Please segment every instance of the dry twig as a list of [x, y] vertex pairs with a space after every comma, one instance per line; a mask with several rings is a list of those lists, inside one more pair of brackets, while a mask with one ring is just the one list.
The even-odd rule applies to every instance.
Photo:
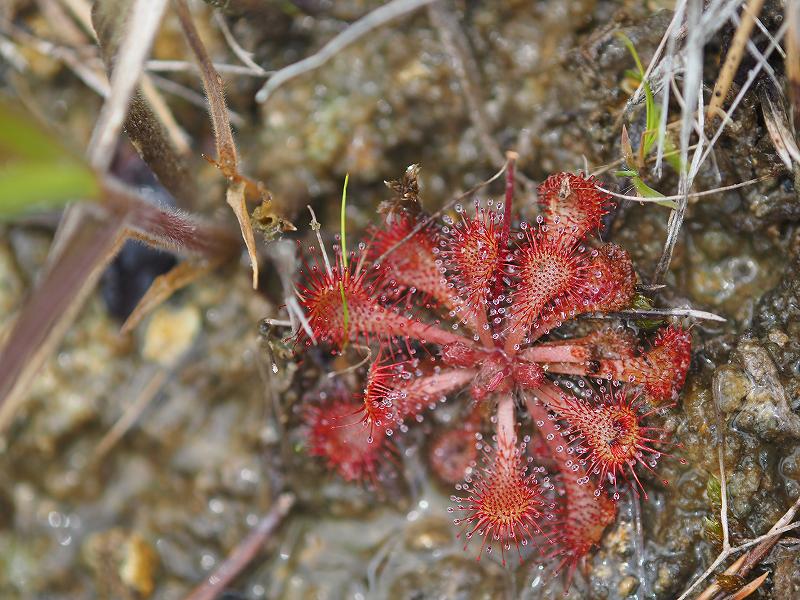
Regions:
[[796, 126], [800, 126], [800, 3], [794, 0], [786, 3], [786, 21], [788, 25], [786, 56], [785, 64], [789, 87], [789, 93], [793, 108], [794, 122]]
[[143, 318], [168, 299], [175, 293], [209, 273], [225, 261], [223, 257], [217, 259], [196, 261], [186, 260], [181, 262], [166, 273], [155, 278], [145, 294], [139, 301], [134, 309], [122, 325], [120, 333], [125, 334], [136, 328]]
[[[180, 98], [197, 107], [207, 110], [208, 105], [205, 97], [191, 88], [180, 84], [168, 78], [164, 77], [152, 72], [148, 72], [147, 75], [159, 89]], [[242, 127], [247, 123], [246, 119], [240, 114], [228, 107], [227, 112], [230, 123], [237, 127]]]
[[[660, 283], [668, 270], [683, 221], [688, 202], [688, 194], [691, 187], [694, 175], [691, 169], [687, 170], [690, 135], [693, 128], [693, 107], [699, 104], [698, 118], [702, 118], [702, 107], [703, 103], [702, 92], [703, 32], [700, 26], [702, 15], [702, 4], [696, 0], [687, 3], [686, 20], [687, 32], [686, 55], [686, 70], [684, 74], [683, 93], [685, 104], [682, 111], [679, 139], [681, 170], [678, 192], [680, 196], [677, 208], [671, 211], [668, 223], [668, 230], [663, 252], [656, 266], [651, 282], [655, 284]], [[702, 138], [694, 152], [693, 167], [701, 149]], [[662, 113], [662, 121], [666, 118]], [[702, 122], [699, 127], [702, 131]]]
[[239, 60], [245, 65], [250, 68], [253, 73], [262, 76], [267, 76], [271, 73], [266, 71], [253, 61], [253, 54], [243, 49], [231, 32], [224, 17], [221, 12], [217, 11], [214, 14], [214, 18], [224, 37], [228, 45]]
[[500, 147], [494, 139], [489, 117], [486, 111], [479, 84], [475, 79], [479, 71], [476, 61], [469, 48], [468, 41], [459, 23], [456, 15], [449, 4], [443, 1], [432, 4], [427, 9], [432, 23], [436, 28], [443, 46], [449, 56], [467, 106], [469, 116], [477, 131], [483, 149], [495, 167], [501, 166], [505, 160]]
[[102, 108], [91, 137], [88, 150], [89, 163], [100, 172], [106, 172], [111, 164], [118, 135], [124, 121], [130, 101], [156, 33], [168, 0], [135, 0], [130, 9], [130, 19], [125, 37], [120, 45], [120, 49], [110, 81], [110, 92]]
[[[191, 62], [180, 60], [148, 60], [145, 65], [146, 70], [153, 72], [174, 72], [199, 71], [198, 66]], [[219, 73], [257, 77], [263, 77], [267, 73], [261, 69], [255, 71], [249, 66], [236, 65], [223, 63], [212, 63], [215, 70]]]
[[604, 313], [587, 313], [582, 317], [591, 319], [602, 318], [627, 318], [642, 319], [651, 318], [674, 317], [691, 318], [701, 320], [706, 320], [720, 322], [726, 322], [725, 318], [709, 312], [687, 308], [666, 308], [664, 309], [635, 309]]
[[779, 536], [788, 531], [800, 527], [800, 521], [790, 522], [800, 508], [800, 497], [792, 506], [770, 530], [768, 533], [745, 542], [736, 547], [732, 547], [720, 553], [707, 570], [703, 572], [677, 600], [685, 600], [697, 586], [708, 578], [716, 569], [721, 564], [731, 556], [754, 546], [768, 545], [770, 547], [776, 543]]
[[282, 522], [295, 502], [295, 497], [289, 493], [285, 493], [277, 498], [273, 507], [266, 516], [264, 516], [245, 538], [210, 576], [187, 596], [185, 600], [213, 600], [225, 591], [226, 586], [253, 560], [274, 531]]
[[170, 374], [169, 370], [156, 366], [145, 384], [137, 394], [133, 402], [128, 405], [120, 417], [103, 437], [95, 448], [92, 455], [92, 462], [95, 464], [103, 459], [108, 453], [122, 438], [159, 393]]
[[[772, 177], [771, 175], [750, 179], [739, 183], [699, 192], [688, 193], [686, 197], [691, 198], [697, 198], [717, 194], [723, 192], [741, 188], [763, 181]], [[651, 202], [659, 202], [667, 200], [679, 200], [684, 197], [680, 195], [662, 196], [649, 198], [622, 194], [597, 186], [599, 190], [617, 198], [627, 200], [646, 203]]]
[[222, 80], [215, 69], [194, 25], [186, 3], [182, 0], [175, 0], [175, 7], [186, 39], [199, 65], [204, 87], [207, 95], [217, 153], [216, 164], [230, 182], [226, 194], [226, 200], [237, 218], [250, 259], [252, 268], [252, 285], [255, 290], [258, 284], [258, 265], [254, 234], [247, 210], [245, 200], [246, 184], [239, 175], [237, 152], [227, 112]]
[[718, 116], [723, 101], [727, 95], [729, 89], [743, 56], [744, 49], [751, 35], [754, 24], [762, 8], [764, 0], [750, 0], [743, 10], [743, 17], [731, 43], [713, 91], [707, 110], [709, 117]]
[[319, 68], [339, 52], [374, 29], [417, 9], [436, 1], [437, 0], [393, 0], [367, 14], [353, 23], [323, 46], [318, 52], [300, 61], [276, 71], [256, 94], [256, 102], [264, 103], [281, 85], [300, 75]]
[[758, 87], [758, 94], [762, 109], [765, 124], [774, 148], [787, 169], [791, 170], [793, 161], [800, 163], [800, 151], [795, 140], [793, 131], [786, 112], [780, 88], [771, 86], [769, 81]]

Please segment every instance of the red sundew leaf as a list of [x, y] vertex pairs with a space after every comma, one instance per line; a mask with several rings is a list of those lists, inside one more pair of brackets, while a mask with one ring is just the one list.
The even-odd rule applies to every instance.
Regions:
[[587, 268], [590, 287], [590, 292], [584, 299], [584, 305], [582, 312], [609, 312], [627, 308], [632, 302], [635, 295], [635, 289], [636, 277], [630, 257], [627, 251], [615, 244], [608, 243], [602, 246], [597, 250]]
[[346, 269], [337, 258], [337, 264], [329, 271], [316, 265], [305, 270], [305, 282], [297, 286], [301, 304], [307, 313], [309, 324], [316, 338], [328, 341], [340, 349], [348, 341], [362, 339], [368, 342], [373, 339], [388, 340], [397, 338], [407, 341], [411, 339], [440, 344], [455, 343], [471, 343], [466, 338], [441, 328], [408, 317], [381, 304], [379, 297], [386, 291], [387, 285], [383, 274], [377, 269], [362, 270], [353, 260]]
[[617, 390], [613, 389], [592, 395], [591, 401], [563, 392], [548, 401], [547, 406], [569, 425], [569, 429], [561, 435], [569, 444], [581, 468], [577, 472], [585, 471], [586, 475], [577, 479], [579, 484], [587, 484], [590, 478], [596, 481], [595, 489], [600, 490], [610, 483], [614, 488], [616, 500], [618, 483], [630, 482], [641, 490], [646, 500], [647, 495], [635, 469], [639, 467], [651, 471], [664, 451], [655, 447], [666, 443], [658, 435], [659, 429], [648, 427], [644, 424], [645, 415], [639, 414], [638, 405], [642, 399], [640, 393], [628, 393], [625, 387]]
[[572, 238], [564, 235], [549, 235], [546, 226], [542, 227], [525, 229], [525, 240], [511, 259], [518, 282], [513, 294], [512, 305], [517, 327], [528, 327], [542, 312], [545, 307], [554, 300], [558, 299], [571, 305], [576, 304], [586, 294], [585, 283], [589, 275], [587, 268], [588, 253], [586, 249], [576, 244]]
[[384, 434], [384, 429], [391, 426], [396, 420], [396, 411], [392, 401], [392, 396], [395, 392], [395, 385], [399, 382], [403, 364], [392, 361], [386, 362], [381, 360], [380, 354], [370, 367], [367, 379], [367, 383], [362, 396], [361, 421], [369, 427], [369, 437], [374, 437], [376, 428], [379, 435]]
[[569, 589], [577, 564], [592, 548], [598, 545], [605, 529], [615, 520], [617, 508], [614, 502], [591, 486], [585, 484], [585, 470], [577, 461], [573, 460], [574, 454], [566, 451], [567, 445], [557, 421], [550, 418], [545, 405], [559, 398], [562, 393], [556, 386], [544, 385], [536, 391], [537, 402], [530, 396], [526, 396], [526, 405], [538, 431], [540, 440], [549, 450], [559, 472], [558, 485], [563, 492], [562, 501], [552, 514], [553, 518], [545, 529], [552, 548], [547, 557], [559, 560], [554, 572], [559, 573], [566, 567], [567, 571], [565, 589]]
[[476, 373], [475, 369], [465, 369], [439, 369], [434, 374], [411, 376], [410, 372], [404, 375], [408, 377], [402, 386], [398, 386], [393, 400], [398, 420], [405, 420], [419, 415], [426, 409], [431, 409], [449, 394], [465, 387], [474, 379]]
[[691, 336], [689, 332], [677, 326], [667, 326], [658, 331], [650, 349], [637, 357], [601, 361], [598, 372], [604, 376], [609, 374], [615, 379], [642, 386], [650, 399], [658, 404], [675, 400], [679, 391], [683, 387], [691, 360]]
[[539, 202], [544, 207], [547, 223], [555, 228], [554, 232], [562, 231], [577, 239], [582, 239], [589, 233], [598, 230], [603, 216], [606, 213], [611, 196], [598, 190], [595, 178], [563, 172], [549, 176], [538, 188]]
[[539, 468], [535, 468], [523, 457], [525, 446], [506, 449], [487, 450], [484, 460], [487, 464], [460, 487], [464, 497], [450, 496], [455, 505], [447, 510], [451, 513], [459, 512], [465, 515], [454, 520], [454, 524], [464, 527], [457, 537], [465, 539], [464, 550], [476, 535], [482, 538], [481, 547], [477, 556], [479, 561], [484, 551], [491, 553], [495, 542], [500, 546], [502, 564], [506, 565], [505, 554], [514, 544], [521, 564], [523, 560], [522, 549], [532, 541], [537, 544], [546, 537], [542, 527], [553, 518], [554, 507], [543, 495], [548, 485], [538, 480]]
[[502, 268], [505, 257], [505, 250], [500, 246], [501, 230], [498, 221], [498, 216], [489, 210], [478, 208], [476, 217], [462, 216], [462, 222], [449, 228], [450, 235], [447, 250], [443, 252], [449, 280], [458, 291], [459, 304], [462, 308], [462, 318], [469, 318], [484, 310], [489, 298], [498, 273]]
[[[454, 308], [457, 304], [457, 296], [447, 284], [444, 274], [441, 258], [438, 258], [437, 235], [432, 227], [425, 227], [415, 233], [388, 255], [381, 265], [400, 286], [420, 292], [427, 295], [448, 309]], [[374, 261], [407, 237], [419, 223], [417, 218], [404, 214], [396, 216], [381, 229], [371, 230], [374, 237], [368, 248], [368, 258]]]
[[567, 483], [565, 487], [565, 502], [559, 516], [547, 531], [549, 537], [553, 544], [553, 550], [549, 553], [548, 558], [554, 558], [559, 561], [555, 568], [556, 575], [566, 568], [565, 592], [569, 590], [579, 562], [594, 548], [598, 546], [606, 528], [616, 520], [617, 505], [606, 496], [595, 497], [589, 486]]
[[387, 455], [386, 436], [371, 436], [369, 429], [357, 416], [361, 406], [357, 403], [338, 401], [325, 406], [311, 408], [306, 411], [306, 420], [309, 427], [308, 434], [308, 451], [310, 455], [324, 458], [329, 468], [333, 469], [346, 481], [367, 481], [377, 483], [381, 460]]
[[[635, 295], [635, 286], [636, 278], [630, 258], [627, 252], [614, 244], [605, 244], [599, 248], [589, 251], [574, 285], [567, 293], [555, 297], [540, 310], [534, 317], [527, 340], [528, 343], [532, 343], [566, 321], [573, 319], [581, 313], [594, 312], [608, 312], [622, 309], [630, 305]], [[506, 344], [507, 352], [515, 348], [511, 345], [518, 346], [527, 328], [514, 325], [517, 331], [508, 337]]]

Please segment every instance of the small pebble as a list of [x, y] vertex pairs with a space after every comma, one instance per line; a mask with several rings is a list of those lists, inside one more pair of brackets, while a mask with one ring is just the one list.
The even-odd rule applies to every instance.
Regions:
[[195, 306], [186, 306], [178, 308], [162, 306], [154, 312], [147, 326], [142, 347], [142, 355], [145, 359], [156, 362], [166, 367], [173, 365], [190, 347], [201, 325], [200, 311]]

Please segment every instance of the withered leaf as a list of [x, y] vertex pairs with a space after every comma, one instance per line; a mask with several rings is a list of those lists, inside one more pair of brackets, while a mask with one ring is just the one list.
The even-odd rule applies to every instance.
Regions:
[[391, 221], [393, 217], [402, 213], [417, 217], [422, 209], [421, 203], [418, 176], [421, 167], [417, 164], [411, 164], [406, 170], [401, 179], [385, 181], [385, 185], [393, 192], [391, 199], [382, 202], [378, 208], [378, 213], [384, 215], [387, 221]]
[[181, 262], [166, 273], [155, 278], [145, 294], [140, 300], [121, 328], [121, 333], [126, 333], [132, 330], [140, 323], [142, 319], [179, 290], [187, 286], [205, 275], [224, 262], [224, 258], [215, 260], [205, 260], [198, 262], [189, 260]]

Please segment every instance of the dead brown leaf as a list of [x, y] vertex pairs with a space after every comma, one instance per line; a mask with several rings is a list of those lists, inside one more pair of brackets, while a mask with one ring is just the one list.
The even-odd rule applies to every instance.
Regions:
[[178, 291], [204, 276], [221, 264], [223, 260], [216, 260], [197, 262], [187, 260], [178, 264], [166, 273], [157, 277], [152, 283], [144, 295], [121, 327], [121, 333], [125, 334], [133, 330], [141, 321], [148, 314]]

